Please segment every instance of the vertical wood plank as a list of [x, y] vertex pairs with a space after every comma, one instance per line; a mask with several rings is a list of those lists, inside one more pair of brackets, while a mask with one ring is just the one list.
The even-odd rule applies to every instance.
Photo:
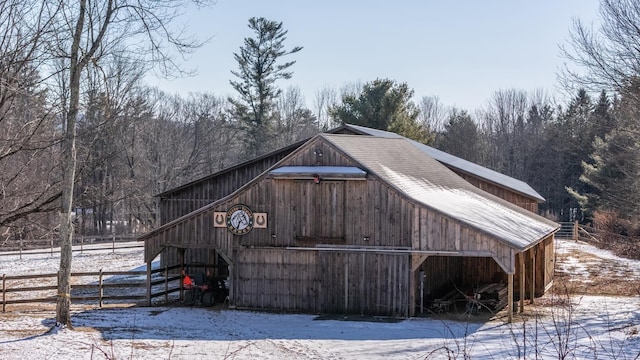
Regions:
[[509, 273], [508, 276], [508, 303], [507, 307], [508, 307], [507, 311], [508, 315], [508, 323], [512, 323], [513, 321], [513, 284], [513, 273]]
[[524, 301], [526, 296], [525, 285], [526, 274], [525, 270], [526, 270], [524, 258], [524, 254], [525, 253], [521, 252], [517, 255], [519, 256], [520, 267], [519, 271], [520, 275], [520, 301], [519, 312], [522, 313], [524, 312]]

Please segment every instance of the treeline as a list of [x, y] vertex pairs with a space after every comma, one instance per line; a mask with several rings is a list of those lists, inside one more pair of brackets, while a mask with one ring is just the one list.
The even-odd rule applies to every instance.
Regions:
[[[312, 99], [305, 99], [295, 84], [293, 57], [302, 47], [285, 48], [286, 32], [282, 23], [260, 18], [249, 19], [249, 26], [256, 34], [245, 39], [235, 56], [239, 69], [228, 69], [235, 96], [225, 97], [211, 93], [198, 93], [185, 96], [170, 94], [148, 86], [142, 80], [149, 67], [145, 61], [133, 60], [117, 50], [94, 64], [89, 60], [80, 75], [76, 142], [72, 151], [63, 146], [69, 131], [69, 73], [64, 61], [49, 61], [53, 43], [67, 40], [35, 27], [33, 8], [43, 10], [39, 1], [0, 0], [0, 228], [1, 242], [49, 236], [58, 231], [63, 184], [69, 173], [65, 159], [70, 150], [76, 154], [73, 196], [75, 233], [144, 232], [156, 226], [156, 201], [153, 195], [306, 138], [347, 122], [396, 132], [528, 183], [548, 200], [539, 207], [544, 215], [560, 221], [594, 221], [622, 233], [636, 235], [640, 209], [638, 202], [640, 145], [638, 73], [620, 73], [608, 82], [592, 72], [593, 80], [567, 72], [560, 75], [567, 85], [575, 85], [572, 97], [562, 104], [540, 91], [498, 90], [482, 109], [462, 109], [445, 106], [437, 97], [417, 97], [408, 84], [388, 79], [374, 79], [365, 83], [348, 83], [342, 89], [320, 88]], [[571, 46], [565, 55], [583, 67], [589, 56], [606, 55], [606, 49], [580, 49], [581, 41], [594, 40], [577, 22]], [[639, 10], [634, 1], [605, 5]], [[627, 52], [640, 57], [637, 48], [629, 47]], [[632, 20], [640, 23], [640, 10]], [[626, 35], [640, 40], [638, 33]]]

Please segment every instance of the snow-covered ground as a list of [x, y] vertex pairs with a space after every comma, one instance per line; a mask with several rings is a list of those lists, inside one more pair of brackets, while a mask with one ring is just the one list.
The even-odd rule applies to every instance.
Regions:
[[[334, 359], [422, 359], [429, 358], [514, 359], [521, 358], [636, 359], [640, 353], [640, 297], [576, 295], [569, 300], [564, 296], [548, 295], [538, 301], [536, 307], [526, 306], [526, 316], [518, 316], [513, 324], [506, 324], [502, 316], [483, 322], [473, 317], [460, 321], [431, 318], [415, 318], [396, 321], [346, 321], [351, 319], [319, 320], [316, 315], [274, 314], [224, 309], [174, 306], [107, 308], [77, 308], [73, 314], [74, 330], [54, 328], [55, 310], [31, 310], [26, 306], [0, 314], [0, 359]], [[142, 249], [122, 250], [74, 254], [73, 271], [122, 270], [144, 269]], [[640, 262], [617, 258], [609, 253], [584, 244], [558, 241], [558, 254], [586, 253], [591, 262], [587, 266], [616, 269], [615, 264], [620, 263], [619, 269], [628, 269], [623, 273], [637, 284], [640, 279]], [[58, 255], [23, 255], [22, 261], [16, 256], [0, 256], [0, 274], [15, 275], [56, 271], [59, 264]], [[573, 272], [578, 281], [587, 280], [590, 272], [570, 256], [558, 256], [559, 272]]]

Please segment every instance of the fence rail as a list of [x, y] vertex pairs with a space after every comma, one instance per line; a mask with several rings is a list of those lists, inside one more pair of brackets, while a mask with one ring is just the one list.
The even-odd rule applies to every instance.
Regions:
[[572, 239], [577, 240], [579, 231], [578, 222], [560, 222], [560, 228], [555, 234], [555, 238], [564, 239]]
[[[145, 303], [150, 306], [154, 301], [168, 303], [172, 300], [170, 294], [179, 293], [173, 298], [178, 299], [184, 298], [180, 272], [181, 265], [175, 265], [149, 271], [105, 271], [101, 269], [96, 272], [71, 272], [71, 305], [88, 305], [95, 304], [101, 308], [106, 304], [118, 304]], [[58, 273], [46, 273], [42, 274], [17, 275], [9, 276], [3, 273], [1, 288], [2, 312], [6, 312], [7, 305], [18, 304], [42, 304], [55, 303], [57, 299], [58, 281]], [[185, 268], [206, 270], [216, 266], [212, 264], [193, 263], [195, 264], [185, 264]]]
[[[104, 244], [110, 244], [112, 252], [118, 249], [135, 248], [140, 248], [144, 247], [144, 243], [138, 242], [131, 244], [137, 236], [133, 234], [127, 234], [119, 235], [113, 234], [106, 236], [78, 236], [73, 238], [72, 245], [73, 252], [79, 252], [105, 250]], [[32, 240], [22, 240], [0, 245], [0, 256], [19, 255], [21, 259], [23, 254], [28, 254], [32, 255], [37, 254], [48, 254], [53, 255], [60, 252], [60, 239], [34, 239]], [[94, 245], [100, 245], [98, 248]]]
[[[170, 294], [179, 292], [182, 298], [182, 289], [179, 275], [171, 275], [171, 271], [180, 268], [179, 264], [174, 266], [148, 271], [111, 271], [85, 272], [75, 272], [71, 274], [72, 289], [70, 296], [72, 304], [90, 304], [94, 303], [101, 307], [107, 302], [115, 304], [119, 302], [136, 302], [147, 301], [150, 306], [153, 299], [164, 296], [164, 302], [168, 303]], [[55, 303], [57, 299], [58, 279], [58, 273], [49, 273], [47, 274], [21, 275], [12, 276], [2, 275], [2, 312], [6, 312], [6, 306], [13, 304], [38, 303]], [[33, 281], [46, 284], [34, 286], [27, 286]], [[148, 288], [146, 278], [149, 274], [151, 281]], [[13, 298], [12, 294], [21, 294]], [[27, 293], [32, 296], [22, 296]], [[86, 277], [92, 278], [87, 282]], [[85, 282], [80, 281], [81, 277]]]

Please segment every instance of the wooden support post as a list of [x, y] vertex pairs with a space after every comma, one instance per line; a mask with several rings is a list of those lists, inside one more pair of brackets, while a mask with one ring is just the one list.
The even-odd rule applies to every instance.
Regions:
[[573, 233], [573, 240], [576, 241], [579, 239], [579, 224], [577, 220], [575, 222], [574, 220]]
[[151, 299], [152, 291], [151, 283], [152, 277], [152, 261], [148, 261], [147, 263], [146, 270], [146, 274], [147, 280], [146, 285], [147, 305], [148, 307], [152, 306], [152, 297]]
[[346, 260], [344, 266], [344, 312], [347, 313], [348, 305], [348, 298], [349, 294], [348, 287], [349, 286], [348, 281], [349, 276], [348, 272], [349, 270], [348, 257], [347, 255]]
[[513, 288], [514, 284], [513, 279], [513, 274], [511, 273], [512, 274], [508, 274], [508, 305], [507, 303], [508, 309], [508, 323], [512, 323], [513, 321], [513, 294], [514, 296]]
[[525, 287], [526, 279], [526, 270], [524, 258], [524, 253], [520, 251], [519, 255], [520, 265], [520, 288], [519, 292], [520, 294], [520, 298], [519, 313], [523, 313], [524, 311], [524, 303], [526, 295]]
[[99, 285], [98, 283], [99, 291], [99, 308], [102, 308], [103, 302], [103, 276], [102, 269], [100, 269], [99, 272]]
[[531, 249], [530, 248], [531, 268], [531, 273], [530, 300], [530, 304], [534, 304], [536, 284], [536, 277], [537, 273], [536, 264], [536, 260], [537, 246]]
[[424, 279], [419, 277], [419, 275], [421, 272], [421, 267], [424, 261], [427, 259], [428, 255], [411, 255], [412, 270], [411, 268], [409, 283], [410, 283], [409, 290], [409, 316], [415, 316], [416, 292], [419, 284], [420, 286], [419, 290], [420, 292], [420, 313], [423, 313], [423, 302], [424, 304], [423, 293]]
[[165, 304], [168, 304], [169, 299], [168, 298], [169, 285], [168, 276], [169, 278], [168, 269], [168, 264], [165, 264], [164, 276], [165, 280], [164, 289], [165, 300]]
[[229, 261], [228, 264], [228, 283], [229, 281], [228, 286], [229, 293], [227, 299], [230, 310], [235, 308], [235, 301], [232, 302], [231, 300], [234, 300], [234, 283], [233, 279], [235, 274], [234, 272], [234, 268], [231, 261]]
[[183, 286], [183, 282], [181, 277], [182, 275], [182, 270], [184, 270], [184, 259], [185, 249], [183, 248], [179, 248], [178, 250], [178, 254], [180, 266], [180, 272], [179, 289], [180, 299], [183, 299], [184, 290]]
[[2, 299], [3, 297], [2, 312], [4, 313], [6, 309], [6, 274], [3, 274], [2, 279]]

